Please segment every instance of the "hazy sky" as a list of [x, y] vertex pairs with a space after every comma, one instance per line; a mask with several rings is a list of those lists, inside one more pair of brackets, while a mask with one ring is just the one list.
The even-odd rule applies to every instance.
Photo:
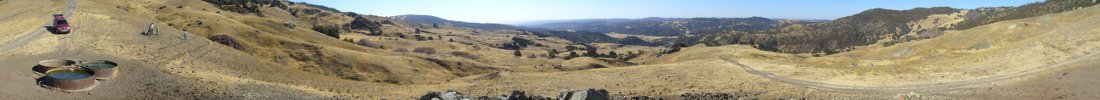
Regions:
[[387, 16], [414, 14], [431, 15], [453, 20], [472, 22], [491, 23], [511, 23], [523, 21], [569, 19], [669, 17], [678, 18], [705, 17], [746, 17], [757, 16], [771, 18], [810, 19], [833, 19], [854, 14], [867, 9], [876, 8], [896, 9], [900, 10], [918, 7], [936, 7], [947, 6], [957, 8], [967, 8], [1007, 6], [1017, 6], [1029, 3], [1040, 2], [1040, 0], [884, 0], [746, 0], [289, 0], [297, 2], [304, 2], [332, 7], [342, 11], [349, 11], [364, 14]]

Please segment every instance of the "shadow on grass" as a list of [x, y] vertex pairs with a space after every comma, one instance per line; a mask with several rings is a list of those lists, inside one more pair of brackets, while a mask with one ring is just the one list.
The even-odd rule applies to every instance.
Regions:
[[58, 32], [54, 26], [43, 26], [43, 28], [44, 28], [52, 34], [59, 35], [68, 34], [68, 32]]

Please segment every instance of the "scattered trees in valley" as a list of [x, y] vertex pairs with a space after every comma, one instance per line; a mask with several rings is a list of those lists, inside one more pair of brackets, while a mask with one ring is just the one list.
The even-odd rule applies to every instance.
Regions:
[[[570, 59], [578, 57], [582, 57], [603, 58], [611, 58], [621, 60], [628, 60], [638, 56], [641, 53], [635, 53], [632, 51], [627, 51], [630, 53], [622, 53], [614, 51], [610, 51], [606, 53], [602, 53], [598, 52], [598, 48], [588, 45], [581, 45], [584, 46], [583, 48], [572, 45], [569, 45], [565, 47], [566, 51], [564, 52], [569, 52], [569, 54], [563, 57], [560, 58], [565, 59]], [[547, 55], [551, 57], [548, 58], [557, 58], [558, 53], [557, 49], [552, 49], [548, 50]], [[585, 50], [583, 54], [580, 54], [573, 50], [583, 50], [581, 49]]]
[[617, 58], [620, 56], [614, 51], [610, 51], [607, 56], [607, 57], [612, 58]]
[[512, 37], [512, 39], [511, 39], [513, 42], [506, 43], [501, 45], [502, 46], [498, 48], [504, 49], [513, 50], [521, 49], [528, 46], [533, 45], [541, 45], [536, 43], [535, 43], [532, 41], [527, 39], [516, 37]]
[[586, 44], [586, 54], [585, 52], [584, 56], [591, 57], [599, 57], [601, 56], [598, 52], [597, 48], [591, 46], [587, 46]]
[[419, 41], [423, 41], [427, 40], [427, 38], [423, 36], [419, 35], [414, 35], [413, 38], [414, 36], [415, 40]]
[[571, 59], [576, 57], [580, 57], [579, 56], [575, 51], [570, 51], [570, 53], [565, 57], [563, 58], [568, 60], [569, 59]]

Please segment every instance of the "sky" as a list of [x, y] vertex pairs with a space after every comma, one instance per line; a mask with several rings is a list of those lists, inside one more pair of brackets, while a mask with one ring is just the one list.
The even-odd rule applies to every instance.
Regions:
[[632, 19], [650, 17], [686, 18], [703, 17], [720, 17], [724, 18], [756, 16], [770, 18], [793, 19], [825, 19], [830, 20], [858, 13], [867, 9], [878, 8], [901, 10], [923, 7], [948, 7], [968, 9], [984, 7], [1016, 6], [1042, 1], [1040, 0], [750, 0], [592, 0], [289, 0], [296, 2], [303, 2], [331, 7], [342, 11], [381, 16], [390, 16], [410, 14], [430, 15], [452, 20], [483, 23], [494, 23], [513, 24], [526, 21], [578, 19], [615, 18], [628, 18]]

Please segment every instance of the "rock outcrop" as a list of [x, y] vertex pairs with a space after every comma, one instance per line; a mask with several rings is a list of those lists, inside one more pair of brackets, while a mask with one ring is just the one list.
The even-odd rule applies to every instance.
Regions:
[[601, 89], [593, 89], [589, 89], [577, 90], [573, 90], [563, 91], [559, 93], [559, 99], [566, 100], [610, 100], [610, 97], [607, 90]]
[[374, 33], [381, 33], [382, 25], [382, 23], [376, 21], [372, 21], [363, 17], [359, 16], [361, 17], [355, 17], [352, 21], [345, 25], [350, 31], [350, 29], [365, 30], [369, 30]]
[[432, 91], [420, 97], [419, 100], [471, 100], [470, 98], [465, 95], [454, 90], [448, 90], [447, 92], [443, 93], [436, 92]]

